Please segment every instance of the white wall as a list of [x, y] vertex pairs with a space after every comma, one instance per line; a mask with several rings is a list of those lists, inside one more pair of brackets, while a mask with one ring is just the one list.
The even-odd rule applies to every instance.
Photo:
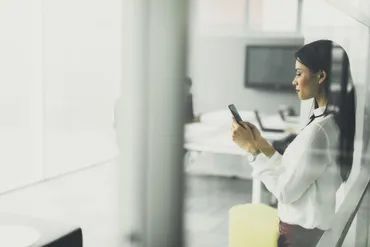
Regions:
[[41, 1], [14, 0], [3, 0], [0, 4], [0, 105], [0, 147], [1, 151], [0, 160], [0, 192], [37, 181], [43, 176], [42, 152], [43, 141], [42, 138], [42, 104], [41, 93], [42, 73], [41, 58], [42, 42]]
[[114, 117], [114, 103], [119, 93], [122, 65], [121, 42], [122, 12], [120, 0], [67, 1], [55, 0], [37, 0], [33, 1], [19, 0], [3, 0], [0, 4], [0, 81], [0, 131], [1, 135], [0, 146], [2, 153], [0, 157], [0, 193], [5, 191], [113, 158], [117, 154], [115, 144], [115, 135], [113, 127]]
[[45, 120], [45, 170], [46, 176], [54, 176], [78, 168], [104, 161], [116, 155], [115, 144], [115, 134], [113, 130], [114, 114], [114, 104], [119, 94], [122, 67], [121, 60], [121, 26], [121, 0], [106, 0], [48, 0], [44, 3], [43, 38], [43, 60]]

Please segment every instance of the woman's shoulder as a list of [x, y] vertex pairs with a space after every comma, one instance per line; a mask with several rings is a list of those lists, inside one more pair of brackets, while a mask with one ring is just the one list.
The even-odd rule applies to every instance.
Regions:
[[336, 123], [334, 115], [330, 114], [330, 115], [325, 116], [312, 122], [311, 126], [306, 126], [309, 127], [307, 131], [309, 135], [316, 137], [320, 139], [326, 138], [329, 140], [331, 140], [339, 135], [339, 129]]
[[326, 135], [332, 129], [337, 127], [335, 121], [334, 117], [331, 115], [327, 115], [329, 116], [326, 116], [314, 119], [311, 123], [304, 127], [301, 132], [300, 135], [304, 136], [308, 136], [314, 134], [322, 135], [320, 134]]
[[317, 128], [326, 133], [329, 132], [335, 131], [335, 132], [339, 131], [339, 128], [335, 120], [335, 116], [332, 114], [330, 114], [321, 118], [320, 118], [313, 122], [313, 127], [314, 125], [316, 129]]

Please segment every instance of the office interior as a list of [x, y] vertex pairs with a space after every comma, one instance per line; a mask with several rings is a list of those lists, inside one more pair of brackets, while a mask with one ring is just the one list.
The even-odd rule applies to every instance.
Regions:
[[[294, 60], [288, 57], [296, 48], [317, 39], [330, 39], [343, 46], [349, 55], [353, 82], [356, 88], [356, 130], [353, 168], [349, 179], [338, 191], [338, 231], [329, 236], [321, 246], [343, 240], [342, 246], [369, 246], [369, 193], [367, 189], [369, 160], [370, 72], [370, 3], [365, 0], [188, 0], [169, 1], [147, 0], [97, 0], [51, 1], [3, 0], [0, 4], [0, 110], [1, 149], [0, 162], [0, 246], [143, 246], [154, 247], [175, 246], [202, 247], [233, 246], [232, 239], [234, 229], [229, 210], [238, 205], [262, 204], [274, 209], [277, 201], [260, 182], [252, 178], [247, 155], [230, 140], [231, 116], [227, 106], [235, 103], [243, 118], [258, 124], [254, 110], [258, 110], [263, 127], [283, 129], [283, 132], [263, 131], [270, 141], [278, 142], [299, 131], [306, 121], [313, 101], [300, 102], [291, 86], [290, 72], [294, 76]], [[275, 54], [279, 59], [267, 60], [265, 54]]]

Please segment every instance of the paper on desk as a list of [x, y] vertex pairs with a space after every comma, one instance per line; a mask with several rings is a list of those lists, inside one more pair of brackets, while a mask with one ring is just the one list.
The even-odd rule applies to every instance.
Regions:
[[287, 126], [286, 122], [283, 121], [280, 116], [276, 114], [277, 115], [269, 115], [261, 114], [261, 121], [264, 127], [267, 128], [282, 129], [286, 129], [287, 127]]

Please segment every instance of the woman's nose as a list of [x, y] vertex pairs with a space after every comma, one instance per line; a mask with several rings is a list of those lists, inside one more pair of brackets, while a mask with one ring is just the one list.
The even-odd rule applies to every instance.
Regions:
[[292, 85], [295, 86], [297, 85], [296, 80], [294, 78], [292, 81]]

